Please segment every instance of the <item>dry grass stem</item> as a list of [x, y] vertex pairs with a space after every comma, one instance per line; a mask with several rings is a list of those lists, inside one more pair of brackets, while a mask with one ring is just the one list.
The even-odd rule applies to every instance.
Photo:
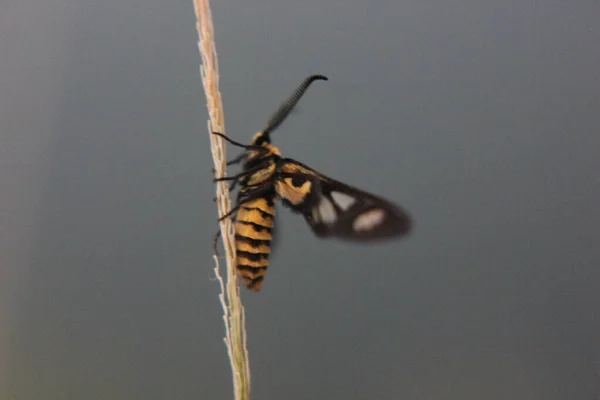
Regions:
[[[225, 251], [226, 267], [226, 280], [221, 276], [218, 255], [214, 255], [214, 270], [221, 289], [219, 297], [222, 306], [226, 335], [224, 339], [231, 365], [232, 370], [235, 400], [250, 400], [250, 373], [248, 353], [246, 345], [245, 313], [240, 296], [240, 292], [235, 269], [235, 254], [233, 225], [229, 217], [220, 222], [221, 235]], [[194, 6], [197, 18], [198, 44], [202, 60], [200, 71], [207, 100], [207, 105], [209, 116], [208, 127], [212, 154], [217, 177], [226, 176], [226, 157], [225, 140], [209, 133], [214, 131], [225, 133], [222, 102], [219, 87], [218, 60], [214, 40], [214, 32], [209, 0], [194, 0]], [[217, 182], [217, 203], [219, 216], [225, 215], [231, 208], [231, 202], [229, 194], [229, 185], [225, 182]]]

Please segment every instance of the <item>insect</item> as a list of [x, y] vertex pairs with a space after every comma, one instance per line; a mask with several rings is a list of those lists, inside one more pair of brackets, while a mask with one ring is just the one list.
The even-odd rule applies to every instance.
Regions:
[[293, 211], [302, 215], [318, 237], [336, 237], [346, 240], [364, 242], [406, 235], [411, 230], [411, 220], [405, 212], [391, 202], [328, 177], [295, 160], [282, 157], [279, 149], [271, 144], [270, 134], [281, 125], [311, 84], [317, 80], [329, 80], [324, 75], [312, 75], [305, 79], [287, 100], [283, 102], [269, 120], [264, 129], [255, 135], [250, 145], [241, 144], [218, 132], [212, 132], [236, 146], [246, 150], [227, 165], [243, 162], [242, 172], [234, 176], [217, 178], [213, 181], [233, 181], [230, 191], [238, 184], [241, 188], [238, 193], [236, 204], [222, 219], [230, 217], [235, 213], [235, 231], [236, 267], [246, 286], [255, 292], [260, 290], [268, 267], [275, 210], [274, 200], [278, 198]]

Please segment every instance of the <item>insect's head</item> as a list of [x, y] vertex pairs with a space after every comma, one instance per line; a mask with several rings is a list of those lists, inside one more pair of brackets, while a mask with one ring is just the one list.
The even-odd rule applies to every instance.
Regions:
[[269, 132], [260, 131], [253, 137], [252, 144], [255, 145], [260, 146], [271, 143], [270, 135]]
[[269, 153], [262, 153], [258, 151], [254, 150], [251, 151], [250, 159], [257, 157], [260, 158], [264, 157], [268, 155], [273, 155], [280, 156], [281, 154], [278, 148], [271, 144], [270, 136], [268, 132], [258, 132], [254, 137], [252, 141], [252, 145], [256, 146], [260, 146], [267, 149]]

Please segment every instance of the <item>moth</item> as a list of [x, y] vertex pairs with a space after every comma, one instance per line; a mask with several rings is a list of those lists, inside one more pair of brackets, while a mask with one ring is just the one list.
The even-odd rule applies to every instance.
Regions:
[[320, 237], [335, 237], [350, 241], [367, 242], [406, 235], [411, 229], [411, 219], [401, 208], [386, 200], [328, 177], [295, 160], [282, 157], [279, 149], [271, 144], [270, 134], [281, 125], [313, 81], [329, 79], [323, 75], [312, 75], [305, 79], [287, 100], [283, 102], [269, 120], [264, 129], [255, 135], [250, 145], [241, 144], [218, 132], [211, 132], [232, 144], [245, 150], [241, 155], [228, 163], [228, 165], [244, 162], [242, 172], [234, 176], [217, 178], [213, 181], [232, 181], [231, 191], [238, 183], [240, 187], [235, 205], [222, 219], [235, 216], [235, 233], [236, 267], [246, 286], [253, 291], [260, 291], [268, 267], [275, 213], [275, 198], [279, 199], [294, 212], [302, 215], [314, 233]]

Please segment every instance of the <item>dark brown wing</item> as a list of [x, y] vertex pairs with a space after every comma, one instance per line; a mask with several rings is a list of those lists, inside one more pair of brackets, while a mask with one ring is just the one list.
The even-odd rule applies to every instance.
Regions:
[[302, 214], [317, 236], [324, 237], [336, 237], [347, 240], [358, 241], [366, 241], [386, 239], [406, 235], [411, 229], [411, 219], [402, 209], [387, 200], [332, 179], [296, 161], [289, 159], [283, 159], [278, 162], [275, 185], [276, 193], [288, 207], [297, 212]]

